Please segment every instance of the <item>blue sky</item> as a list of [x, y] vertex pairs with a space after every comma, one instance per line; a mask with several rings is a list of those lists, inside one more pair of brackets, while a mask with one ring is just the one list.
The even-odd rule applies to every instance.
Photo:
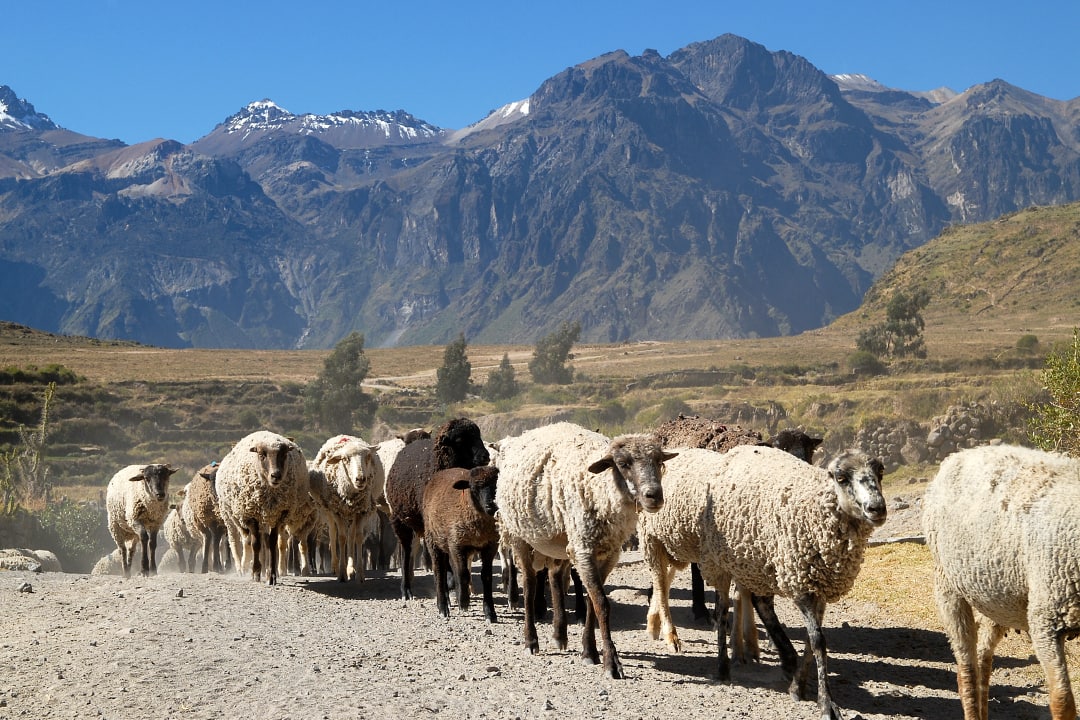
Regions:
[[163, 137], [191, 143], [249, 102], [269, 98], [292, 113], [403, 109], [443, 128], [460, 128], [482, 118], [489, 110], [530, 95], [547, 77], [601, 54], [620, 49], [636, 55], [651, 47], [665, 56], [689, 44], [732, 32], [777, 51], [798, 53], [826, 73], [864, 73], [889, 86], [915, 91], [947, 86], [957, 91], [997, 78], [1048, 97], [1066, 101], [1080, 95], [1080, 1], [1064, 0], [1022, 6], [998, 1], [833, 2], [729, 0], [646, 2], [635, 0], [549, 0], [545, 2], [412, 2], [235, 0], [34, 0], [4, 4], [0, 81], [63, 127], [88, 135], [133, 143]]

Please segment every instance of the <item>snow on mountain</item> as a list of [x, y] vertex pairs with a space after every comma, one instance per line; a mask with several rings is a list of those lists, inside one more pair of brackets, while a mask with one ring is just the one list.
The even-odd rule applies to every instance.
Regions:
[[458, 131], [451, 133], [449, 140], [452, 144], [468, 136], [477, 132], [494, 128], [517, 120], [528, 115], [530, 111], [530, 99], [525, 99], [509, 103], [491, 112], [483, 119]]
[[[830, 77], [842, 90], [849, 91], [874, 92], [898, 92], [895, 88], [889, 87], [864, 74], [851, 73], [831, 75]], [[923, 98], [935, 104], [941, 104], [957, 96], [959, 93], [947, 87], [942, 87], [929, 91], [922, 91], [900, 90], [911, 95]]]
[[219, 129], [230, 135], [240, 135], [243, 140], [254, 134], [263, 134], [279, 130], [305, 134], [319, 135], [336, 130], [358, 129], [381, 134], [387, 142], [411, 142], [440, 136], [444, 131], [401, 110], [391, 112], [379, 110], [373, 112], [344, 110], [328, 115], [305, 114], [297, 116], [268, 99], [249, 104], [239, 112], [228, 118]]
[[3, 85], [0, 89], [0, 129], [17, 130], [31, 129], [36, 130], [43, 130], [58, 129], [57, 125], [47, 116], [36, 112], [32, 104], [24, 100], [19, 99], [9, 86]]

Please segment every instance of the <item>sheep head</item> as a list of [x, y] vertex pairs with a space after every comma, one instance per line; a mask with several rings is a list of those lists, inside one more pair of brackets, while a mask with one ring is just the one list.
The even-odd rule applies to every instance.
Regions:
[[875, 526], [880, 526], [885, 522], [887, 515], [886, 505], [881, 486], [884, 470], [883, 462], [877, 458], [870, 458], [858, 450], [849, 450], [840, 454], [830, 462], [827, 468], [828, 475], [835, 485], [839, 510], [855, 520], [868, 522]]
[[162, 464], [150, 464], [140, 468], [138, 473], [127, 479], [132, 482], [142, 482], [145, 490], [149, 496], [159, 501], [164, 501], [168, 493], [169, 479], [177, 470], [168, 465]]
[[664, 451], [660, 442], [656, 436], [651, 434], [622, 435], [612, 440], [608, 453], [600, 459], [592, 463], [587, 469], [592, 473], [597, 474], [611, 469], [616, 480], [622, 483], [641, 508], [649, 512], [655, 512], [663, 506], [664, 498], [661, 480], [665, 462], [675, 457], [678, 453]]
[[256, 442], [249, 450], [257, 455], [257, 466], [260, 477], [271, 487], [276, 487], [284, 476], [288, 463], [288, 453], [299, 449], [297, 445], [284, 437], [267, 442]]
[[499, 471], [497, 467], [486, 465], [473, 468], [468, 471], [468, 477], [457, 480], [452, 486], [457, 490], [468, 490], [474, 504], [481, 513], [494, 516], [498, 509], [495, 501], [497, 482]]
[[808, 463], [812, 463], [815, 449], [823, 442], [823, 438], [815, 438], [799, 430], [785, 429], [776, 434], [768, 444], [775, 448], [785, 451]]
[[449, 421], [439, 428], [433, 441], [434, 463], [434, 470], [447, 469], [453, 467], [469, 468], [487, 465], [490, 460], [489, 452], [482, 440], [480, 430], [474, 422], [466, 418], [458, 418]]
[[327, 467], [341, 462], [350, 483], [358, 491], [364, 489], [376, 480], [376, 463], [378, 446], [370, 446], [358, 440], [352, 440], [338, 446], [326, 459]]

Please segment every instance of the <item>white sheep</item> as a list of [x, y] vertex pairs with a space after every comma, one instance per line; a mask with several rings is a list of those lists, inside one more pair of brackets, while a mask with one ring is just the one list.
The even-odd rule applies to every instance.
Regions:
[[377, 512], [380, 502], [385, 503], [385, 471], [377, 446], [370, 445], [360, 438], [348, 435], [338, 435], [327, 440], [316, 456], [314, 467], [324, 473], [327, 490], [317, 500], [325, 510], [330, 532], [331, 566], [339, 581], [351, 580], [359, 574], [359, 579], [363, 580], [363, 566], [360, 556], [360, 549], [368, 532], [377, 527]]
[[[840, 454], [824, 469], [810, 465], [786, 451], [769, 447], [739, 446], [722, 453], [701, 449], [678, 449], [679, 456], [668, 464], [663, 482], [666, 504], [655, 514], [641, 514], [638, 527], [640, 543], [652, 576], [653, 588], [646, 629], [653, 638], [661, 637], [677, 652], [682, 648], [668, 606], [668, 591], [676, 570], [692, 562], [699, 563], [703, 577], [717, 592], [718, 679], [731, 679], [726, 644], [729, 627], [728, 594], [732, 580], [753, 596], [754, 604], [778, 653], [791, 696], [802, 700], [811, 658], [817, 662], [818, 700], [822, 718], [840, 718], [840, 711], [831, 698], [827, 680], [826, 654], [822, 623], [825, 607], [850, 590], [861, 567], [867, 540], [875, 527], [886, 521], [886, 504], [881, 492], [882, 463], [855, 450]], [[808, 650], [799, 668], [797, 655], [772, 608], [771, 595], [791, 597], [804, 617], [808, 633]]]
[[638, 507], [653, 513], [665, 503], [660, 480], [663, 464], [675, 455], [664, 451], [653, 434], [624, 435], [613, 439], [570, 423], [556, 423], [499, 441], [495, 461], [500, 471], [496, 497], [502, 536], [514, 551], [516, 563], [524, 575], [525, 642], [531, 654], [539, 652], [535, 623], [536, 570], [548, 566], [552, 599], [554, 638], [560, 650], [567, 648], [566, 617], [563, 605], [570, 562], [576, 568], [589, 595], [582, 639], [582, 658], [595, 664], [600, 661], [595, 642], [595, 626], [599, 622], [605, 673], [615, 679], [623, 677], [623, 670], [610, 635], [610, 605], [602, 584], [618, 561], [623, 546], [635, 529]]
[[129, 579], [136, 542], [140, 544], [142, 553], [141, 572], [143, 576], [157, 575], [156, 557], [157, 535], [169, 510], [168, 497], [169, 479], [177, 470], [165, 464], [149, 464], [145, 465], [130, 465], [120, 470], [111, 479], [106, 490], [106, 501], [109, 530], [121, 554], [124, 577]]
[[163, 524], [163, 534], [171, 549], [176, 555], [180, 572], [194, 572], [196, 556], [202, 544], [202, 538], [193, 534], [185, 521], [183, 507], [186, 503], [186, 488], [180, 492], [185, 496], [180, 506], [174, 506], [170, 511]]
[[923, 528], [935, 571], [935, 596], [937, 607], [957, 663], [958, 689], [965, 720], [987, 719], [989, 687], [994, 649], [1009, 627], [1027, 632], [1047, 680], [1052, 718], [1073, 720], [1077, 714], [1062, 643], [1080, 629], [1080, 460], [1060, 454], [1007, 445], [971, 448], [946, 457], [923, 498]]
[[297, 504], [308, 502], [308, 468], [300, 447], [290, 439], [275, 433], [263, 430], [252, 433], [240, 440], [222, 460], [218, 468], [215, 481], [220, 510], [228, 531], [231, 552], [238, 574], [243, 574], [250, 568], [253, 580], [260, 581], [264, 567], [263, 556], [264, 548], [269, 557], [265, 565], [268, 585], [276, 584], [278, 577], [278, 542], [289, 514]]

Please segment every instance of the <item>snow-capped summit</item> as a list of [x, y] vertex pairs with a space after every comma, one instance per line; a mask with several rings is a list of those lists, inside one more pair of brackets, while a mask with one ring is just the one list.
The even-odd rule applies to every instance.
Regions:
[[460, 130], [453, 132], [450, 137], [451, 142], [459, 141], [467, 136], [480, 131], [487, 130], [515, 121], [528, 115], [530, 111], [530, 98], [512, 102], [494, 110], [481, 120]]
[[[842, 91], [871, 92], [897, 92], [896, 88], [891, 88], [864, 74], [853, 73], [849, 74], [837, 74], [829, 76], [839, 86]], [[941, 104], [957, 96], [958, 92], [946, 87], [941, 87], [930, 91], [914, 91], [906, 90], [900, 91], [916, 97], [924, 98], [933, 104]]]
[[0, 130], [45, 130], [58, 129], [57, 125], [46, 115], [36, 112], [32, 104], [17, 97], [13, 90], [8, 85], [0, 86]]
[[208, 135], [195, 143], [202, 148], [219, 148], [222, 144], [246, 146], [268, 137], [283, 134], [312, 135], [338, 148], [407, 144], [440, 138], [446, 131], [419, 119], [402, 110], [390, 112], [382, 110], [372, 112], [345, 110], [326, 115], [308, 114], [295, 115], [268, 99], [249, 104], [228, 118]]

